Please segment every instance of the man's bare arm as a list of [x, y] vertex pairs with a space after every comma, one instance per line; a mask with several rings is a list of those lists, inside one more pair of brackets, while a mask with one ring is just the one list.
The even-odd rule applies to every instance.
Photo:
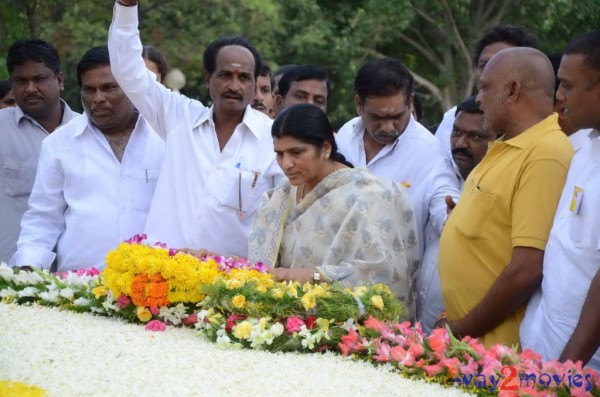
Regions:
[[541, 281], [542, 277], [542, 266], [544, 251], [530, 247], [515, 247], [510, 262], [481, 301], [463, 318], [449, 321], [450, 328], [455, 335], [477, 337], [482, 336], [499, 324], [528, 300]]

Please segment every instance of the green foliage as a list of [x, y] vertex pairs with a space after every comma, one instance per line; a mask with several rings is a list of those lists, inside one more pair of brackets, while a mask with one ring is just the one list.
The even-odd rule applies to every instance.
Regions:
[[[312, 63], [324, 67], [331, 76], [333, 90], [329, 103], [329, 114], [336, 128], [355, 115], [353, 80], [357, 71], [366, 61], [377, 57], [390, 56], [399, 58], [419, 76], [416, 91], [422, 95], [426, 106], [425, 125], [440, 121], [441, 112], [472, 93], [475, 88], [475, 76], [470, 59], [471, 44], [492, 25], [502, 22], [526, 26], [540, 38], [541, 50], [548, 53], [559, 52], [572, 37], [600, 27], [598, 0], [520, 0], [350, 0], [342, 2], [333, 0], [208, 0], [202, 1], [142, 0], [140, 4], [141, 37], [144, 43], [158, 46], [165, 54], [170, 64], [184, 71], [188, 82], [183, 93], [209, 104], [209, 96], [203, 81], [202, 54], [207, 44], [221, 35], [240, 34], [247, 36], [263, 54], [273, 70], [287, 63]], [[79, 90], [75, 76], [77, 62], [84, 52], [93, 46], [105, 44], [113, 6], [112, 0], [96, 0], [81, 2], [68, 2], [64, 0], [3, 0], [0, 15], [0, 61], [3, 62], [8, 49], [16, 39], [24, 37], [39, 37], [55, 44], [59, 51], [66, 76], [65, 98], [75, 109], [80, 109]], [[7, 71], [0, 67], [0, 78], [7, 78]]]

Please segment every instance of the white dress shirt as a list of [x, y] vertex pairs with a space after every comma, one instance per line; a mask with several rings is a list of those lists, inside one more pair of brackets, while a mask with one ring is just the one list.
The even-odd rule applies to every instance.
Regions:
[[444, 113], [443, 118], [436, 131], [435, 136], [440, 143], [444, 155], [451, 157], [451, 150], [450, 137], [453, 129], [453, 125], [456, 117], [455, 114], [456, 114], [457, 106], [455, 106], [450, 109]]
[[[26, 114], [17, 106], [0, 110], [0, 248], [0, 262], [8, 262], [16, 250], [16, 246], [19, 235], [21, 218], [27, 209], [27, 202], [33, 186], [41, 147], [41, 142], [49, 134], [36, 120]], [[66, 123], [79, 114], [72, 111], [65, 102], [61, 100], [63, 111], [62, 125]]]
[[[364, 143], [365, 128], [361, 117], [356, 117], [345, 124], [337, 134], [336, 139], [340, 152], [355, 166], [365, 166], [375, 174], [403, 184], [407, 189], [415, 211], [420, 249], [420, 258], [422, 258], [427, 239], [432, 240], [440, 235], [447, 216], [445, 200], [446, 195], [452, 196], [456, 201], [460, 195], [456, 178], [453, 171], [448, 158], [442, 155], [440, 145], [431, 133], [411, 116], [409, 123], [395, 143], [387, 145], [367, 164]], [[425, 226], [427, 222], [431, 222], [432, 232], [430, 236], [425, 236]]]
[[[572, 160], [564, 189], [560, 200], [544, 255], [542, 285], [529, 301], [525, 316], [520, 327], [520, 337], [523, 348], [529, 348], [541, 354], [545, 360], [558, 359], [577, 325], [592, 280], [600, 268], [600, 189], [600, 138], [588, 142], [576, 153]], [[596, 351], [588, 365], [598, 371], [600, 370], [600, 351]]]
[[283, 174], [276, 162], [272, 139], [270, 134], [272, 122], [267, 116], [247, 106], [242, 120], [221, 152], [213, 119], [213, 109], [206, 107], [200, 102], [170, 91], [155, 80], [148, 72], [141, 57], [142, 47], [139, 37], [137, 7], [124, 7], [116, 4], [113, 21], [110, 28], [108, 43], [113, 74], [126, 94], [150, 124], [166, 140], [166, 155], [149, 215], [146, 229], [149, 239], [164, 242], [173, 247], [203, 248], [225, 255], [247, 256], [247, 237], [259, 200], [266, 191], [276, 186], [283, 178]]
[[591, 140], [597, 138], [600, 134], [599, 132], [593, 129], [581, 129], [572, 134], [568, 137], [574, 147], [575, 153]]
[[58, 266], [57, 271], [65, 271], [94, 266], [100, 269], [104, 268], [106, 254], [120, 243], [143, 230], [164, 153], [164, 143], [147, 125], [140, 117], [129, 139], [121, 163], [117, 160], [105, 136], [91, 123], [86, 115], [81, 115], [57, 130], [43, 141], [35, 182], [29, 201], [29, 209], [23, 216], [17, 250], [10, 264], [21, 266], [32, 265], [48, 270], [56, 257]]

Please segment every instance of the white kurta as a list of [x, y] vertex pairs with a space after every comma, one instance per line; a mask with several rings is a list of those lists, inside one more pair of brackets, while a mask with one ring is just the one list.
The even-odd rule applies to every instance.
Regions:
[[[557, 359], [561, 354], [576, 326], [592, 280], [600, 267], [600, 139], [594, 139], [582, 147], [573, 157], [566, 182], [554, 220], [544, 257], [543, 276], [541, 287], [532, 297], [528, 304], [526, 314], [520, 328], [520, 337], [523, 348], [529, 348], [541, 354], [545, 360]], [[597, 351], [587, 366], [600, 370], [600, 351]], [[576, 188], [579, 189], [575, 201], [574, 194]]]
[[128, 141], [121, 163], [118, 161], [104, 135], [90, 123], [87, 115], [80, 115], [54, 132], [43, 141], [35, 182], [29, 201], [29, 208], [22, 218], [20, 235], [16, 253], [11, 260], [12, 264], [21, 266], [32, 265], [48, 269], [57, 258], [58, 272], [94, 266], [100, 269], [104, 267], [106, 254], [120, 243], [143, 230], [164, 153], [164, 143], [140, 117]]
[[147, 70], [141, 57], [142, 47], [138, 30], [137, 7], [122, 7], [116, 3], [113, 23], [110, 28], [108, 43], [113, 74], [130, 99], [150, 124], [166, 140], [166, 154], [146, 227], [149, 239], [164, 242], [173, 247], [203, 248], [225, 255], [247, 256], [247, 237], [258, 203], [264, 192], [276, 186], [283, 178], [283, 174], [276, 162], [270, 133], [272, 122], [267, 116], [247, 106], [243, 119], [224, 148], [220, 150], [213, 120], [213, 109], [206, 107], [200, 102], [170, 91], [160, 84]]

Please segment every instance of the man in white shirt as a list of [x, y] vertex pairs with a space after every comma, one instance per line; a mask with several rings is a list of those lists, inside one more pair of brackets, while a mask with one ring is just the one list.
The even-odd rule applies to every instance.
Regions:
[[[457, 107], [451, 135], [449, 139], [452, 157], [458, 171], [456, 175], [458, 185], [461, 191], [465, 181], [472, 170], [476, 167], [486, 154], [489, 142], [499, 138], [496, 134], [483, 130], [483, 112], [475, 101], [475, 96], [471, 96], [460, 103]], [[421, 324], [425, 332], [430, 332], [439, 316], [444, 310], [444, 304], [441, 289], [438, 269], [439, 237], [427, 244], [417, 279], [417, 319]]]
[[[525, 317], [520, 328], [520, 337], [523, 348], [529, 348], [541, 354], [544, 359], [581, 360], [596, 371], [600, 370], [600, 210], [600, 139], [594, 138], [576, 152], [571, 163], [566, 182], [553, 223], [543, 262], [543, 278], [541, 286], [528, 303]], [[569, 123], [576, 129], [589, 128], [600, 129], [600, 30], [576, 38], [567, 45], [557, 75], [561, 81], [556, 96], [563, 103]]]
[[14, 43], [9, 50], [6, 60], [13, 93], [18, 106], [0, 110], [0, 262], [7, 262], [16, 251], [16, 244], [19, 236], [21, 219], [27, 208], [27, 203], [34, 181], [42, 140], [57, 128], [77, 115], [59, 96], [64, 88], [59, 56], [54, 46], [44, 41], [36, 40], [20, 40]]
[[[370, 61], [360, 69], [354, 82], [358, 116], [348, 122], [339, 130], [336, 140], [340, 151], [355, 167], [366, 166], [374, 173], [402, 184], [408, 191], [415, 211], [421, 259], [428, 240], [432, 241], [439, 236], [447, 216], [446, 211], [445, 197], [449, 195], [456, 199], [459, 195], [458, 184], [448, 159], [442, 156], [439, 144], [432, 134], [412, 117], [411, 106], [413, 87], [413, 78], [407, 68], [398, 60], [391, 58]], [[425, 234], [425, 226], [429, 222], [431, 226], [429, 233]]]
[[57, 260], [57, 271], [73, 270], [84, 267], [104, 268], [106, 254], [121, 242], [140, 232], [144, 226], [155, 186], [164, 151], [164, 143], [145, 123], [112, 76], [107, 46], [92, 48], [82, 58], [77, 67], [78, 80], [81, 87], [81, 98], [85, 113], [66, 124], [43, 141], [35, 183], [29, 201], [29, 208], [23, 217], [17, 251], [10, 263], [19, 266], [34, 266], [47, 269]]
[[[591, 128], [579, 129], [572, 126], [569, 121], [565, 106], [561, 99], [560, 99], [555, 96], [554, 110], [558, 115], [558, 122], [562, 130], [567, 136], [572, 144], [575, 151], [576, 152], [584, 146], [591, 140], [597, 138], [600, 134], [599, 132]], [[558, 72], [563, 53], [557, 53], [548, 55], [553, 67], [556, 79], [556, 91], [558, 91], [560, 80], [558, 77]]]
[[264, 192], [276, 186], [284, 176], [276, 163], [270, 131], [272, 122], [266, 115], [250, 107], [255, 88], [255, 82], [262, 65], [261, 56], [247, 40], [239, 36], [223, 37], [212, 42], [204, 52], [205, 81], [214, 105], [208, 108], [198, 101], [171, 92], [149, 76], [141, 58], [142, 45], [139, 38], [137, 1], [133, 0], [120, 1], [116, 3], [108, 41], [113, 73], [120, 85], [142, 115], [166, 142], [166, 154], [146, 226], [149, 239], [161, 241], [175, 248], [205, 249], [225, 255], [247, 256], [247, 237], [258, 203]]

